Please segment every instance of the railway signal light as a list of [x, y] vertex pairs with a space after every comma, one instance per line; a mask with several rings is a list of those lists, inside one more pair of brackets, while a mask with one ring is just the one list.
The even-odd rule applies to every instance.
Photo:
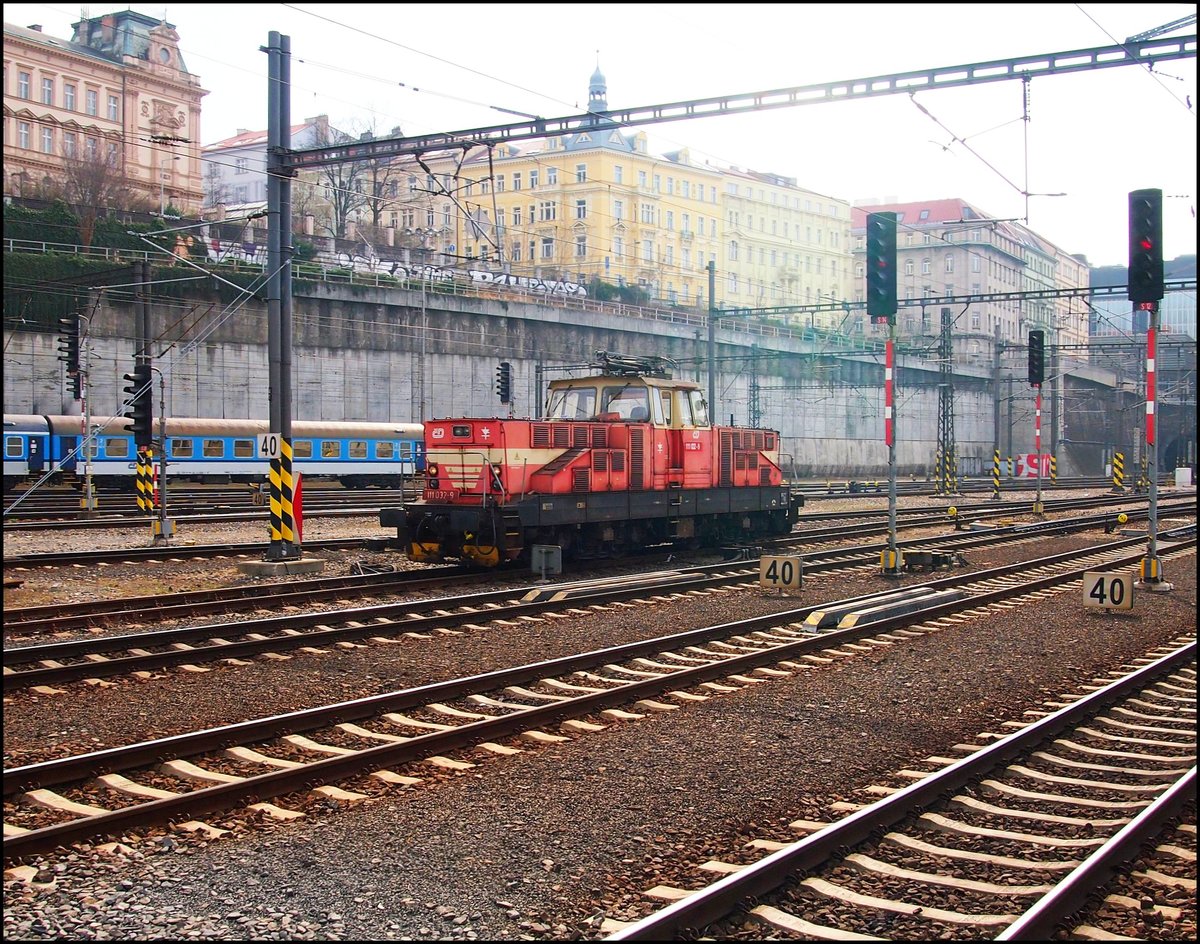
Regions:
[[510, 362], [500, 362], [496, 370], [496, 391], [501, 402], [505, 404], [511, 403], [512, 397], [512, 389], [511, 366]]
[[1042, 385], [1044, 378], [1044, 331], [1040, 329], [1034, 329], [1029, 332], [1028, 355], [1028, 382], [1032, 385]]
[[79, 323], [76, 317], [58, 319], [60, 334], [58, 338], [58, 359], [66, 363], [68, 374], [73, 374], [78, 372], [80, 368], [80, 336]]
[[1164, 295], [1164, 283], [1162, 241], [1162, 191], [1158, 189], [1145, 189], [1129, 192], [1129, 243], [1128, 290], [1129, 300], [1137, 305], [1161, 300]]
[[134, 441], [138, 448], [148, 448], [152, 443], [153, 405], [151, 369], [148, 364], [137, 363], [132, 374], [125, 374], [124, 379], [130, 382], [124, 389], [127, 401], [131, 401], [131, 408], [124, 415], [132, 421]]
[[893, 212], [868, 213], [866, 227], [866, 292], [867, 310], [872, 322], [878, 324], [885, 323], [894, 325], [897, 308], [896, 244], [897, 214]]
[[82, 400], [82, 374], [77, 372], [70, 377], [71, 383], [72, 398], [75, 400]]

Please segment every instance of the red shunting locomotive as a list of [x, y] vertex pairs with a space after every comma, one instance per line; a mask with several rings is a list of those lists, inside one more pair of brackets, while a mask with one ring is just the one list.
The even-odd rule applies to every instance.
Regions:
[[667, 358], [639, 358], [596, 352], [595, 375], [551, 381], [543, 419], [487, 418], [436, 419], [425, 423], [426, 468], [423, 498], [402, 508], [381, 511], [381, 526], [397, 528], [399, 545], [413, 561], [459, 560], [486, 568], [528, 557], [532, 545], [559, 545], [565, 559], [626, 553], [646, 546], [670, 543], [699, 547], [789, 533], [803, 499], [791, 497], [779, 465], [779, 435], [775, 430], [712, 426], [698, 383], [670, 378]]

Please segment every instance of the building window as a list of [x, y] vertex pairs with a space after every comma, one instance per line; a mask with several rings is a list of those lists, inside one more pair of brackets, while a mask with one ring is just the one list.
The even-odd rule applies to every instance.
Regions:
[[864, 278], [865, 272], [863, 264], [860, 263], [855, 266], [855, 277], [859, 279]]
[[552, 221], [556, 219], [556, 203], [552, 201], [544, 201], [539, 203], [539, 221]]
[[576, 164], [576, 182], [583, 183], [587, 181], [587, 168], [586, 164]]
[[237, 186], [233, 188], [234, 190], [234, 201], [237, 203], [246, 203], [248, 200], [248, 188], [245, 186]]
[[108, 108], [108, 119], [115, 121], [119, 119], [119, 100], [117, 96], [113, 95], [109, 95], [107, 100]]
[[85, 94], [85, 113], [92, 116], [98, 115], [98, 92], [94, 90], [87, 90]]
[[653, 177], [653, 189], [655, 193], [661, 192], [661, 176], [656, 173]]
[[29, 149], [30, 146], [30, 123], [25, 121], [18, 121], [17, 125], [18, 131], [18, 147]]
[[614, 182], [618, 184], [623, 183], [623, 169], [622, 165], [614, 165], [613, 172], [614, 170]]
[[242, 175], [247, 173], [248, 159], [244, 157], [235, 158], [235, 169], [234, 173], [237, 175]]
[[76, 86], [68, 83], [64, 83], [64, 107], [68, 110], [74, 111], [76, 107]]
[[914, 261], [910, 259], [905, 261], [905, 273], [907, 276], [911, 276], [915, 274], [915, 265]]
[[575, 237], [575, 258], [582, 259], [586, 257], [587, 253], [587, 239], [586, 235], [582, 234]]
[[738, 261], [739, 257], [739, 249], [737, 241], [731, 241], [729, 244], [729, 261]]
[[495, 176], [495, 189], [497, 193], [503, 192], [505, 189], [505, 176], [502, 174]]
[[624, 256], [624, 252], [623, 237], [618, 236], [613, 238], [612, 248], [613, 250], [613, 255], [618, 259], [622, 259]]
[[554, 241], [553, 237], [543, 237], [541, 240], [541, 259], [546, 260], [554, 259]]
[[64, 132], [63, 141], [63, 152], [65, 157], [73, 159], [77, 156], [77, 136], [75, 132]]
[[41, 128], [41, 151], [48, 154], [53, 153], [53, 130], [48, 127]]
[[643, 249], [642, 258], [645, 263], [653, 263], [653, 244], [651, 240], [644, 240], [642, 244]]
[[18, 97], [25, 99], [29, 99], [31, 94], [31, 74], [27, 72], [19, 72], [18, 79]]
[[648, 185], [648, 181], [647, 172], [643, 171], [638, 171], [638, 186], [645, 189]]
[[539, 171], [535, 169], [529, 171], [529, 183], [530, 189], [536, 189], [539, 183]]
[[546, 169], [547, 185], [557, 185], [557, 167], [549, 167]]
[[954, 257], [949, 254], [945, 256], [945, 273], [954, 273]]
[[675, 182], [673, 177], [667, 177], [666, 181], [667, 185], [666, 193], [669, 195], [674, 195], [674, 184]]
[[930, 274], [931, 270], [931, 263], [930, 259], [926, 258], [921, 260], [921, 272], [923, 275]]
[[584, 219], [587, 215], [587, 203], [586, 199], [576, 200], [575, 207], [575, 219]]
[[642, 203], [640, 206], [641, 218], [641, 222], [645, 224], [653, 224], [653, 206], [648, 203]]
[[54, 105], [54, 80], [51, 78], [42, 78], [42, 103], [50, 105]]
[[615, 200], [613, 204], [613, 214], [614, 220], [623, 220], [623, 201], [619, 200]]
[[669, 210], [668, 210], [666, 214], [666, 228], [669, 232], [674, 230], [674, 212]]
[[521, 245], [519, 241], [512, 242], [511, 253], [511, 257], [512, 261], [517, 262], [521, 261]]
[[519, 227], [522, 223], [522, 209], [519, 205], [512, 208], [512, 222], [514, 227]]
[[674, 266], [674, 259], [673, 246], [668, 245], [665, 249], [665, 264], [669, 266]]
[[978, 274], [981, 270], [981, 260], [979, 256], [972, 256], [971, 263], [971, 271]]
[[85, 155], [87, 160], [92, 161], [96, 160], [98, 151], [98, 138], [88, 136], [85, 142]]

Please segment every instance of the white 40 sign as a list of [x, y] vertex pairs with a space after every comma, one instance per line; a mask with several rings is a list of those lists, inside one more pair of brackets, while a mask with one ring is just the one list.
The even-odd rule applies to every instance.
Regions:
[[802, 584], [802, 558], [795, 556], [762, 556], [760, 560], [760, 586], [767, 588], [800, 588]]
[[1083, 578], [1084, 605], [1112, 609], [1133, 609], [1133, 583], [1130, 574], [1114, 572], [1086, 572]]

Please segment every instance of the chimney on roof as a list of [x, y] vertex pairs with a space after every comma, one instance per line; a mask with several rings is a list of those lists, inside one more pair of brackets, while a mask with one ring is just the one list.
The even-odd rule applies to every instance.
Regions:
[[235, 131], [237, 135], [241, 135], [247, 133], [249, 129], [239, 128]]
[[43, 28], [41, 24], [32, 24], [27, 27], [30, 31], [42, 32]]

